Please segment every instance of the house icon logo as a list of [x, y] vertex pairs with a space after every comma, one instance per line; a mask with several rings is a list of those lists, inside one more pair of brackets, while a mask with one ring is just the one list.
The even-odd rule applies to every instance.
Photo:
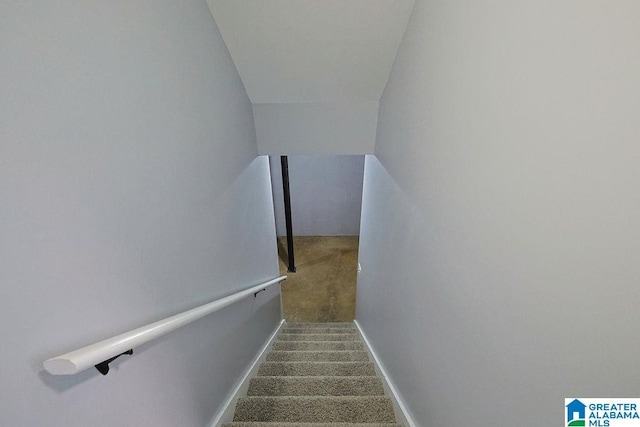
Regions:
[[579, 400], [575, 399], [566, 405], [567, 411], [567, 427], [581, 427], [585, 426], [585, 419], [586, 421], [585, 413], [586, 405]]

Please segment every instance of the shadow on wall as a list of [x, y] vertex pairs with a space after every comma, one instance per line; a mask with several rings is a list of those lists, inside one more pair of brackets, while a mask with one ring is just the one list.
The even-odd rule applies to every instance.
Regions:
[[[277, 247], [280, 266], [280, 274], [288, 274], [288, 253], [286, 245], [286, 238], [277, 238]], [[284, 271], [283, 268], [283, 263], [284, 265]]]

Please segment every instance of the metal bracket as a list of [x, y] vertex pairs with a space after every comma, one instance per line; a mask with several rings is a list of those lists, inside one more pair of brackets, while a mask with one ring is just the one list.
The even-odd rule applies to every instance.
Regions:
[[257, 294], [266, 290], [267, 289], [262, 289], [254, 293], [254, 298], [257, 297]]
[[110, 363], [119, 357], [126, 354], [128, 355], [132, 355], [133, 354], [133, 350], [131, 349], [129, 350], [124, 352], [116, 356], [106, 360], [94, 366], [102, 375], [107, 375], [110, 369], [109, 364]]

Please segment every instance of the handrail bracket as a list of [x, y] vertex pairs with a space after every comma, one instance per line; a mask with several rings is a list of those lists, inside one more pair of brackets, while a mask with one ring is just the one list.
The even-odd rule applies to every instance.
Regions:
[[133, 353], [133, 349], [130, 349], [120, 354], [95, 365], [95, 368], [103, 375], [107, 375], [110, 369], [109, 364], [119, 357], [125, 355], [132, 355]]

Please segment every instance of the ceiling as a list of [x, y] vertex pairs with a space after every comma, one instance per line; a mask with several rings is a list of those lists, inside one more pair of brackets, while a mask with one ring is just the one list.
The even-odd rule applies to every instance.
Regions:
[[282, 103], [339, 103], [379, 101], [387, 80], [413, 6], [413, 0], [206, 0], [226, 43], [252, 103], [257, 104]]

